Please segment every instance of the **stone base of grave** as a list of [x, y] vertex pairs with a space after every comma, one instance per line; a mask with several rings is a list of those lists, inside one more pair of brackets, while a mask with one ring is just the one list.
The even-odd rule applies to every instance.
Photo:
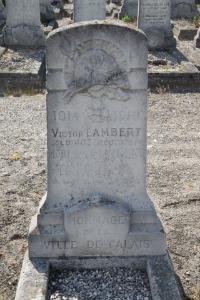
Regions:
[[[4, 95], [8, 93], [15, 95], [20, 95], [23, 93], [34, 94], [32, 93], [44, 92], [45, 86], [45, 47], [32, 47], [30, 52], [30, 48], [24, 49], [24, 47], [15, 47], [10, 49], [14, 50], [13, 58], [18, 57], [19, 64], [12, 66], [11, 61], [10, 64], [11, 68], [8, 72], [3, 66], [0, 72], [0, 90]], [[7, 47], [0, 47], [0, 55], [2, 62], [6, 61], [6, 58], [4, 58], [4, 53], [6, 54]], [[16, 53], [20, 53], [21, 56], [17, 56]], [[31, 65], [28, 64], [29, 60], [31, 60]], [[20, 68], [16, 66], [20, 64]], [[25, 56], [23, 57], [21, 53]], [[1, 35], [0, 40], [1, 42]]]
[[94, 269], [127, 268], [146, 270], [148, 276], [153, 300], [179, 300], [183, 299], [180, 292], [176, 279], [171, 260], [168, 254], [161, 256], [152, 256], [147, 258], [142, 256], [135, 258], [130, 257], [126, 258], [119, 257], [103, 258], [87, 258], [83, 259], [77, 258], [63, 259], [57, 260], [41, 258], [29, 259], [28, 257], [28, 253], [26, 253], [24, 259], [17, 290], [15, 300], [25, 300], [38, 299], [43, 300], [47, 299], [48, 287], [48, 283], [50, 272], [57, 270], [61, 270]]
[[4, 45], [7, 46], [35, 46], [33, 47], [45, 46], [46, 37], [45, 36], [41, 27], [39, 26], [22, 25], [24, 24], [13, 27], [15, 28], [10, 28], [6, 25], [3, 31], [3, 35]]
[[[76, 256], [80, 257], [93, 256], [142, 256], [162, 255], [166, 254], [166, 235], [159, 219], [157, 216], [154, 208], [135, 210], [130, 209], [129, 205], [124, 203], [120, 203], [113, 201], [98, 199], [93, 203], [82, 203], [75, 205], [71, 208], [56, 210], [48, 210], [43, 207], [39, 209], [39, 213], [32, 218], [29, 234], [29, 257], [69, 257]], [[46, 202], [44, 198], [42, 203]]]
[[173, 30], [174, 36], [179, 40], [185, 40], [190, 41], [194, 40], [195, 35], [197, 34], [197, 29], [195, 28], [185, 28], [180, 26], [176, 24], [175, 23]]
[[176, 47], [176, 39], [174, 38], [172, 30], [171, 29], [168, 33], [167, 31], [156, 28], [150, 28], [150, 29], [145, 31], [148, 41], [148, 49], [153, 51], [154, 50], [165, 50]]

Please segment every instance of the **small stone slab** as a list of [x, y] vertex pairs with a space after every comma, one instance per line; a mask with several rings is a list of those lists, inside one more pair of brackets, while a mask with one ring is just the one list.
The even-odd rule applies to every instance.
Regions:
[[176, 24], [175, 23], [173, 30], [174, 36], [180, 40], [193, 40], [195, 36], [197, 33], [197, 29], [193, 28], [194, 29], [190, 28], [183, 28], [180, 26]]
[[182, 72], [197, 73], [199, 72], [197, 68], [190, 62], [184, 61], [182, 61], [181, 64], [180, 69]]

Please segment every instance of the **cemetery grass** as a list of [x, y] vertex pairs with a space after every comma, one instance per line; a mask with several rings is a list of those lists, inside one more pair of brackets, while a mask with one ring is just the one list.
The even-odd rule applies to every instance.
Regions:
[[[161, 88], [158, 95], [149, 93], [148, 114], [147, 167], [147, 187], [149, 195], [153, 201], [162, 221], [167, 234], [167, 246], [173, 262], [177, 277], [183, 288], [186, 299], [200, 300], [200, 281], [200, 188], [200, 120], [199, 116], [200, 94], [185, 94], [165, 93]], [[0, 98], [1, 141], [0, 206], [0, 300], [10, 300], [14, 299], [17, 284], [24, 254], [27, 249], [27, 242], [28, 230], [31, 218], [37, 211], [39, 201], [46, 191], [46, 111], [44, 94], [26, 97], [8, 97]]]

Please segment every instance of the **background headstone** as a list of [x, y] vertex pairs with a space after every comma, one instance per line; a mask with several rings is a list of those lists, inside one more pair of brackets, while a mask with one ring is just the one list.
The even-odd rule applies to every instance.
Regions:
[[74, 0], [74, 14], [73, 12], [74, 18], [74, 22], [88, 21], [91, 20], [102, 20], [106, 19], [106, 4], [105, 0]]
[[172, 2], [171, 13], [171, 17], [174, 18], [192, 18], [200, 13], [198, 11], [197, 9], [197, 6], [195, 2], [195, 0], [171, 0]]
[[120, 18], [124, 17], [126, 15], [130, 16], [133, 19], [137, 17], [138, 11], [138, 0], [124, 0], [123, 5], [121, 9], [120, 16]]
[[171, 16], [171, 0], [140, 0], [139, 3], [138, 27], [146, 33], [148, 40], [148, 46], [150, 50], [168, 49], [176, 45], [174, 40], [170, 22]]
[[53, 10], [53, 8], [51, 4], [51, 1], [49, 0], [39, 0], [40, 9], [40, 13], [43, 17], [43, 18], [47, 20], [51, 20], [55, 19], [55, 14]]
[[6, 0], [6, 24], [4, 32], [4, 37], [5, 45], [28, 46], [45, 46], [45, 36], [40, 25], [40, 13], [39, 4], [38, 0]]
[[47, 42], [47, 76], [48, 94], [47, 98], [48, 162], [48, 185], [47, 196], [43, 201], [37, 218], [32, 221], [29, 239], [29, 257], [40, 256], [44, 257], [101, 255], [106, 256], [122, 256], [160, 255], [165, 254], [165, 234], [156, 213], [153, 205], [146, 192], [146, 124], [147, 92], [147, 41], [144, 34], [123, 22], [95, 21], [71, 25], [67, 27], [49, 35]]
[[6, 13], [4, 5], [3, 6], [2, 0], [0, 0], [0, 23], [4, 22], [4, 21], [6, 18]]
[[196, 48], [200, 48], [200, 27], [197, 32], [197, 34], [194, 39], [194, 47]]

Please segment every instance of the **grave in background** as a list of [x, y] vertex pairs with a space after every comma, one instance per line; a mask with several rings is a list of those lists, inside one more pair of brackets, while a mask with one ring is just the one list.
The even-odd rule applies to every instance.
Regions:
[[0, 23], [1, 25], [2, 21], [3, 23], [6, 18], [6, 13], [4, 5], [2, 4], [2, 0], [0, 0]]
[[105, 0], [84, 0], [86, 1], [80, 0], [74, 0], [74, 6], [73, 16], [74, 22], [88, 21], [93, 20], [102, 20], [106, 19], [106, 4]]
[[193, 17], [198, 15], [199, 13], [197, 9], [197, 5], [195, 4], [195, 0], [171, 0], [172, 5], [171, 12], [171, 17], [174, 18], [189, 18], [189, 19], [193, 18]]
[[45, 20], [54, 20], [55, 18], [55, 14], [53, 10], [53, 8], [51, 4], [51, 1], [49, 0], [39, 0], [40, 9], [40, 13]]
[[120, 15], [120, 19], [124, 17], [126, 15], [130, 16], [132, 19], [137, 18], [138, 10], [138, 0], [124, 0], [123, 5], [121, 9]]
[[170, 21], [171, 17], [171, 0], [140, 0], [139, 3], [138, 27], [139, 28], [144, 31], [147, 36], [148, 42], [148, 48], [151, 50], [155, 50], [168, 49], [175, 46], [176, 44], [171, 27]]
[[40, 13], [38, 0], [6, 0], [6, 25], [3, 31], [3, 39], [6, 46], [34, 46], [36, 47], [45, 45], [45, 36], [41, 27], [40, 22]]
[[200, 48], [200, 27], [197, 32], [197, 34], [194, 38], [194, 47], [196, 48]]
[[3, 45], [3, 39], [2, 30], [5, 25], [6, 21], [6, 10], [3, 4], [2, 5], [2, 0], [0, 0], [0, 45]]

